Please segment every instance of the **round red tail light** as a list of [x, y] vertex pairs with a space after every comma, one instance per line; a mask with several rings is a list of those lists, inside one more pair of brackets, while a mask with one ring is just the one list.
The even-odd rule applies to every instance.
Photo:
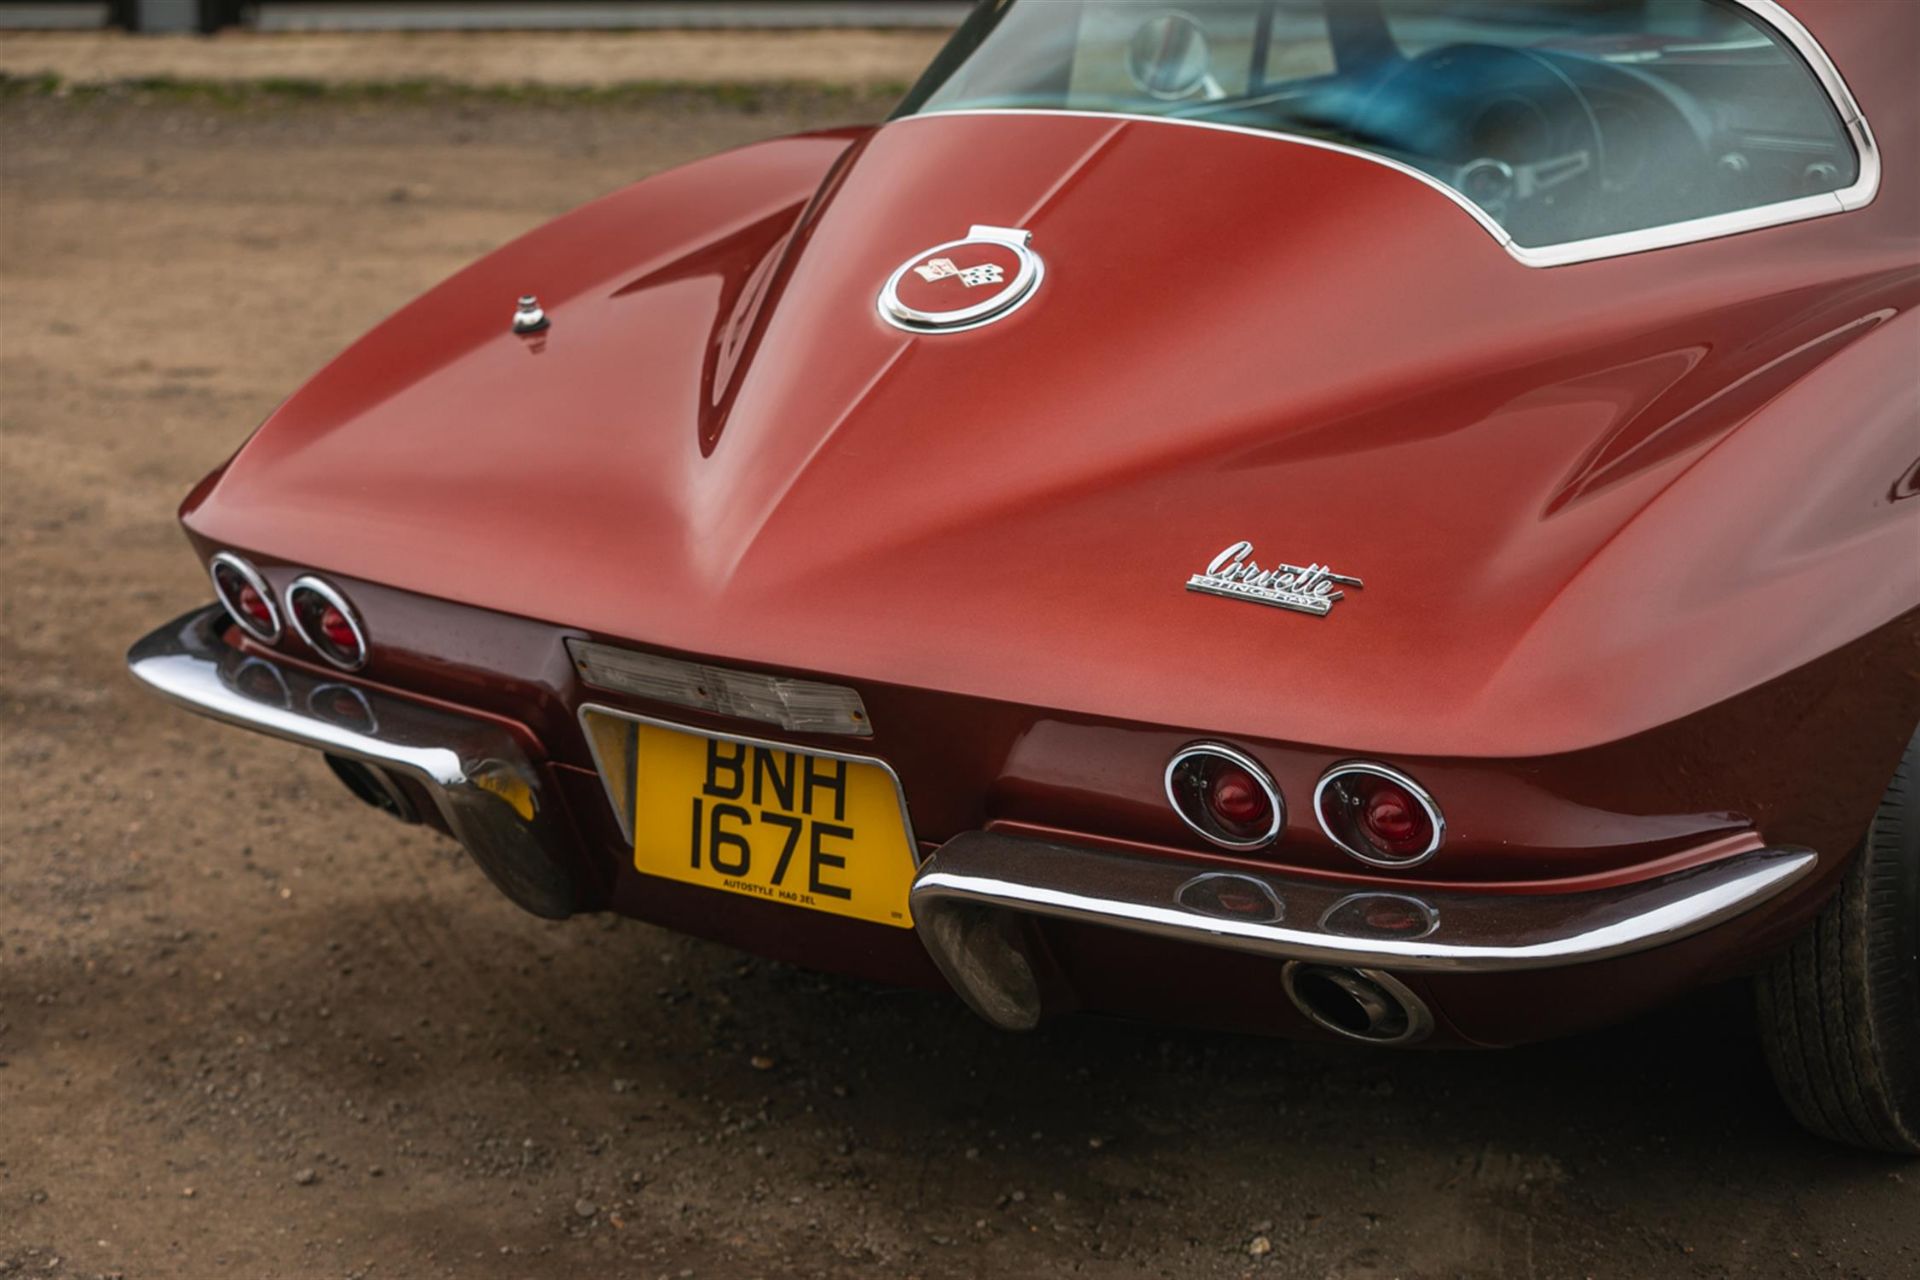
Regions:
[[264, 595], [250, 584], [242, 584], [238, 594], [238, 602], [241, 612], [264, 628], [270, 628], [273, 624], [273, 609]]
[[1355, 857], [1374, 866], [1407, 867], [1422, 863], [1438, 850], [1446, 834], [1444, 821], [1434, 800], [1410, 777], [1381, 765], [1349, 764], [1330, 770], [1316, 788], [1315, 809], [1326, 834]]
[[229, 551], [214, 555], [209, 564], [209, 572], [219, 600], [234, 622], [255, 639], [270, 645], [277, 643], [282, 633], [280, 617], [270, 588], [260, 573], [249, 562]]
[[1227, 764], [1216, 771], [1206, 797], [1207, 803], [1214, 815], [1225, 823], [1239, 825], [1260, 824], [1270, 816], [1271, 805], [1256, 779], [1247, 769]]
[[288, 612], [295, 630], [308, 645], [332, 664], [346, 670], [356, 670], [365, 664], [367, 656], [365, 633], [351, 606], [335, 588], [318, 577], [303, 576], [289, 586], [287, 596]]
[[343, 612], [335, 606], [329, 605], [320, 612], [319, 629], [330, 645], [344, 652], [357, 652], [359, 648], [359, 638]]
[[1251, 757], [1232, 748], [1213, 744], [1201, 744], [1184, 748], [1173, 757], [1166, 770], [1165, 781], [1169, 801], [1186, 824], [1213, 843], [1232, 849], [1257, 849], [1273, 843], [1284, 823], [1284, 803], [1277, 787], [1261, 765]]

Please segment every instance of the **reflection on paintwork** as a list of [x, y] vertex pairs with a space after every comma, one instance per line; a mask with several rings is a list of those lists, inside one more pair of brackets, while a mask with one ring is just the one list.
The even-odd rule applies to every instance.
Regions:
[[307, 697], [307, 708], [316, 716], [328, 722], [359, 733], [373, 734], [378, 732], [378, 720], [366, 698], [359, 690], [340, 683], [330, 683], [315, 687]]
[[472, 785], [505, 801], [523, 821], [532, 822], [537, 809], [535, 792], [527, 780], [511, 766], [489, 761], [474, 769], [468, 779]]
[[1890, 500], [1897, 501], [1920, 496], [1920, 459], [1917, 459], [1894, 485], [1890, 493]]
[[220, 672], [222, 680], [238, 694], [251, 700], [290, 710], [292, 699], [286, 680], [277, 667], [263, 659], [250, 657], [240, 662], [230, 671], [223, 666]]
[[1338, 901], [1321, 917], [1320, 926], [1326, 932], [1346, 937], [1359, 938], [1413, 940], [1429, 936], [1440, 926], [1439, 910], [1422, 900], [1409, 895], [1393, 893], [1356, 893]]
[[1181, 886], [1175, 898], [1180, 905], [1201, 914], [1219, 918], [1261, 923], [1272, 923], [1281, 920], [1284, 914], [1283, 905], [1266, 883], [1251, 877], [1227, 873], [1213, 873], [1200, 876]]

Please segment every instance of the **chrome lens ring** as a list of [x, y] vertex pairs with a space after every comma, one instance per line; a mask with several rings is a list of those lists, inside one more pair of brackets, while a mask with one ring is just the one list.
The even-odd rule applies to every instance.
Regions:
[[[1323, 775], [1316, 786], [1313, 797], [1314, 815], [1324, 834], [1345, 852], [1368, 865], [1388, 869], [1406, 869], [1420, 865], [1434, 856], [1444, 842], [1447, 826], [1437, 803], [1426, 789], [1408, 775], [1384, 765], [1368, 762], [1351, 762], [1334, 766]], [[1405, 789], [1423, 809], [1431, 825], [1431, 839], [1420, 852], [1401, 858], [1385, 855], [1360, 840], [1336, 831], [1327, 818], [1324, 806], [1326, 790], [1344, 778], [1356, 775], [1383, 778]]]
[[[265, 579], [251, 563], [234, 553], [222, 551], [211, 557], [208, 570], [217, 598], [232, 621], [251, 637], [267, 645], [277, 644], [283, 633], [281, 612]], [[268, 610], [270, 627], [264, 630], [240, 608], [237, 600], [230, 598], [226, 587], [222, 584], [220, 572], [222, 568], [231, 570], [259, 595]]]
[[[1264, 848], [1274, 843], [1284, 827], [1286, 808], [1280, 789], [1262, 764], [1247, 753], [1221, 743], [1203, 742], [1189, 745], [1174, 754], [1164, 772], [1163, 783], [1170, 805], [1188, 827], [1212, 843], [1228, 849], [1246, 851]], [[1182, 766], [1201, 759], [1222, 761], [1245, 771], [1262, 791], [1270, 808], [1270, 820], [1265, 830], [1257, 836], [1243, 839], [1212, 829], [1187, 811], [1180, 785]]]
[[[356, 671], [365, 667], [369, 651], [365, 631], [355, 611], [340, 592], [325, 580], [313, 575], [303, 575], [290, 583], [287, 592], [287, 614], [297, 635], [311, 649], [332, 665], [343, 670]], [[338, 611], [345, 620], [355, 639], [358, 654], [351, 660], [342, 658], [329, 643], [310, 634], [301, 616], [298, 598], [302, 592], [310, 592]]]

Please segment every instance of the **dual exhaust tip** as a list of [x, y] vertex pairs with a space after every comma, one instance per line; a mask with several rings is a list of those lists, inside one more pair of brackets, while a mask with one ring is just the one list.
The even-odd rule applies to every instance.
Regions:
[[1280, 976], [1286, 993], [1296, 1009], [1317, 1026], [1341, 1037], [1382, 1046], [1408, 1045], [1426, 1038], [1435, 1026], [1428, 1006], [1403, 983], [1383, 971], [1292, 961], [1285, 965]]
[[328, 752], [323, 754], [324, 761], [334, 775], [352, 795], [363, 803], [407, 824], [419, 823], [421, 817], [406, 792], [392, 775], [378, 766]]
[[[1044, 1019], [1048, 1005], [1031, 922], [1014, 913], [975, 903], [955, 903], [917, 913], [917, 927], [926, 932], [929, 945], [950, 981], [976, 1013], [1004, 1031], [1031, 1031]], [[1386, 1047], [1411, 1045], [1427, 1038], [1435, 1028], [1434, 1017], [1425, 1002], [1401, 981], [1383, 971], [1294, 960], [1283, 965], [1280, 976], [1285, 993], [1296, 1009], [1314, 1025], [1341, 1038]]]

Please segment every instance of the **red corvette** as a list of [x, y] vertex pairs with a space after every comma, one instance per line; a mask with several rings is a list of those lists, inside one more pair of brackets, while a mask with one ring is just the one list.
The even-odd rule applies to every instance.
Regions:
[[1856, 0], [1334, 0], [991, 0], [976, 11], [888, 123], [755, 144], [636, 184], [531, 233], [407, 306], [327, 367], [186, 498], [181, 517], [218, 598], [135, 645], [133, 674], [196, 712], [317, 748], [360, 800], [448, 832], [519, 905], [548, 918], [607, 909], [820, 968], [951, 989], [1003, 1028], [1074, 1009], [1378, 1042], [1498, 1046], [1602, 1025], [1715, 980], [1757, 973], [1759, 1018], [1786, 1099], [1812, 1129], [1865, 1146], [1920, 1152], [1920, 171], [1912, 70], [1920, 5]]

